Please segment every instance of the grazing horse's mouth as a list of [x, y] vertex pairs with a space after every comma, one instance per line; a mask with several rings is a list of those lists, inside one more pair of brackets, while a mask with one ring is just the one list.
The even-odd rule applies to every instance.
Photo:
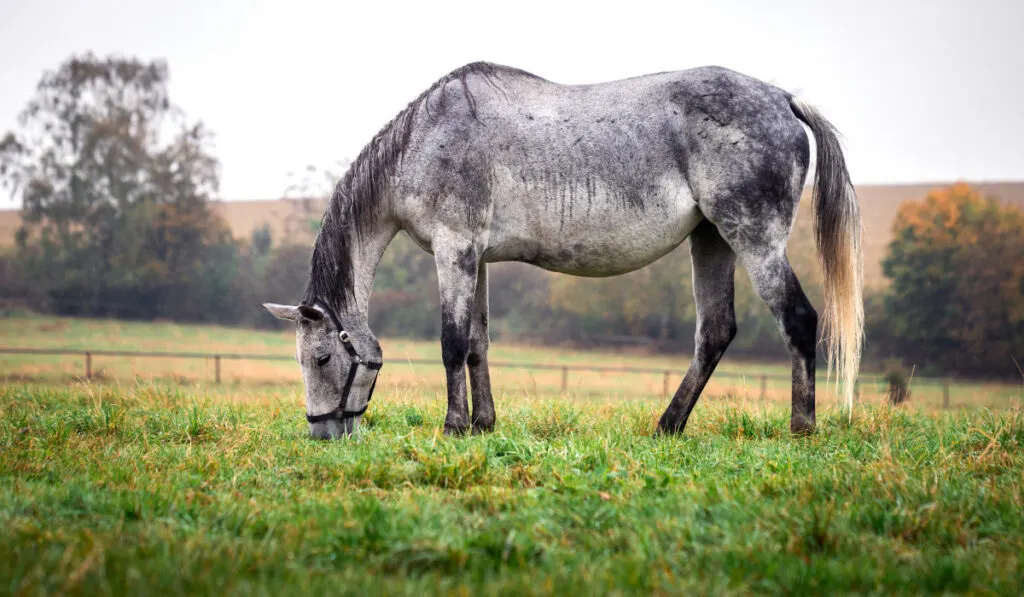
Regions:
[[309, 423], [309, 429], [311, 437], [318, 440], [329, 440], [338, 439], [352, 435], [357, 428], [360, 417], [352, 417], [354, 418], [336, 419], [331, 419], [321, 422], [313, 423]]

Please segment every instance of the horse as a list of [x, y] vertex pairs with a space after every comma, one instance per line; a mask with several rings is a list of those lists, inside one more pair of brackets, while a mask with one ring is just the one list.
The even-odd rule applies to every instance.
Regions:
[[[722, 66], [705, 66], [590, 84], [560, 84], [511, 66], [475, 61], [443, 75], [411, 102], [373, 137], [337, 182], [313, 246], [305, 298], [297, 305], [263, 303], [274, 317], [295, 322], [297, 360], [301, 367], [310, 435], [332, 440], [355, 432], [370, 402], [383, 361], [381, 346], [367, 324], [369, 303], [376, 267], [393, 237], [402, 231], [435, 259], [439, 286], [442, 361], [446, 377], [447, 403], [444, 434], [492, 431], [496, 418], [488, 365], [488, 262], [519, 261], [562, 274], [591, 277], [614, 276], [637, 270], [668, 254], [688, 239], [697, 317], [694, 354], [687, 372], [658, 423], [657, 433], [681, 433], [704, 387], [736, 333], [733, 274], [739, 261], [775, 318], [792, 359], [791, 433], [815, 433], [815, 379], [818, 315], [789, 264], [786, 249], [811, 161], [807, 127], [815, 138], [816, 160], [812, 201], [813, 227], [824, 291], [823, 339], [827, 347], [829, 376], [834, 371], [849, 408], [861, 352], [863, 325], [861, 225], [859, 207], [835, 127], [815, 108], [780, 88]], [[467, 369], [473, 413], [467, 401]]]

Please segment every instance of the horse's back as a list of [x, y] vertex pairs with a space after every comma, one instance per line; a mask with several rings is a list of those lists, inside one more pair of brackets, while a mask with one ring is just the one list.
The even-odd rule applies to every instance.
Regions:
[[428, 228], [442, 218], [488, 231], [488, 259], [528, 261], [549, 269], [584, 275], [611, 275], [644, 266], [679, 245], [702, 219], [701, 201], [724, 186], [735, 185], [728, 167], [752, 163], [787, 123], [788, 96], [779, 89], [727, 69], [707, 67], [584, 85], [562, 85], [519, 71], [501, 71], [452, 79], [420, 111], [420, 125], [404, 194], [419, 202], [419, 228]]
[[713, 66], [658, 73], [592, 84], [569, 85], [553, 82], [516, 69], [487, 65], [449, 78], [419, 109], [414, 143], [416, 156], [408, 172], [412, 183], [422, 185], [427, 192], [450, 191], [451, 174], [490, 178], [495, 170], [508, 170], [523, 183], [591, 186], [599, 182], [609, 187], [626, 207], [641, 208], [664, 173], [677, 174], [700, 187], [693, 189], [698, 198], [706, 191], [713, 192], [708, 183], [739, 162], [761, 159], [769, 152], [788, 154], [809, 148], [803, 129], [790, 108], [790, 94], [772, 85], [726, 68]]

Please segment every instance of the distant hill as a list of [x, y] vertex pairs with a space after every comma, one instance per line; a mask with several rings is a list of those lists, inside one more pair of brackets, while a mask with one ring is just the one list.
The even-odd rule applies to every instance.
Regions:
[[[321, 200], [278, 199], [273, 200], [223, 201], [216, 202], [216, 208], [230, 225], [235, 236], [248, 238], [253, 230], [268, 224], [276, 244], [287, 237], [299, 242], [312, 242], [312, 234], [308, 221], [320, 219], [326, 203]], [[860, 201], [864, 226], [865, 278], [869, 284], [885, 283], [880, 268], [891, 235], [890, 227], [899, 205], [906, 200], [923, 198], [933, 188], [949, 186], [952, 182], [887, 185], [857, 185], [856, 190]], [[985, 194], [1024, 207], [1024, 181], [983, 183], [967, 181]], [[13, 246], [13, 237], [19, 223], [18, 212], [14, 210], [0, 210], [0, 247]], [[805, 218], [810, 216], [810, 192], [808, 188], [800, 207], [800, 217]]]

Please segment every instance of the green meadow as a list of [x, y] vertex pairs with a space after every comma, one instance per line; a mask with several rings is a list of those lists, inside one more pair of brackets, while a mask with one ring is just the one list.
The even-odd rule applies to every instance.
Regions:
[[[498, 424], [490, 434], [453, 438], [441, 434], [445, 404], [441, 367], [409, 364], [412, 359], [439, 360], [433, 343], [384, 340], [387, 364], [359, 434], [333, 443], [308, 438], [298, 366], [293, 362], [226, 362], [219, 386], [204, 360], [95, 358], [93, 380], [84, 379], [80, 357], [0, 355], [0, 592], [13, 595], [184, 594], [480, 594], [1020, 594], [1024, 581], [1024, 390], [1019, 386], [959, 385], [947, 409], [915, 381], [910, 402], [898, 408], [886, 406], [881, 389], [864, 388], [851, 420], [840, 413], [827, 393], [820, 395], [818, 433], [794, 438], [789, 432], [788, 384], [777, 384], [760, 400], [757, 382], [722, 381], [709, 386], [682, 436], [654, 437], [655, 423], [667, 403], [660, 375], [573, 372], [568, 391], [561, 392], [559, 376], [517, 369], [494, 370]], [[290, 354], [294, 346], [291, 333], [23, 316], [0, 319], [2, 346]], [[681, 376], [687, 359], [496, 344], [490, 357], [496, 361], [671, 368]], [[726, 360], [723, 371], [786, 373], [785, 365]]]
[[9, 383], [0, 392], [0, 586], [8, 594], [437, 594], [926, 593], [1019, 594], [1024, 582], [1024, 415], [1018, 405], [1001, 412], [979, 409], [933, 414], [866, 405], [851, 420], [823, 412], [816, 435], [797, 439], [788, 433], [788, 409], [721, 399], [700, 403], [684, 436], [652, 437], [662, 400], [613, 401], [503, 396], [498, 400], [499, 424], [491, 434], [457, 438], [442, 436], [443, 401], [428, 393], [392, 391], [369, 411], [362, 432], [349, 439], [326, 443], [307, 437], [298, 387], [218, 388], [141, 383], [134, 385]]

